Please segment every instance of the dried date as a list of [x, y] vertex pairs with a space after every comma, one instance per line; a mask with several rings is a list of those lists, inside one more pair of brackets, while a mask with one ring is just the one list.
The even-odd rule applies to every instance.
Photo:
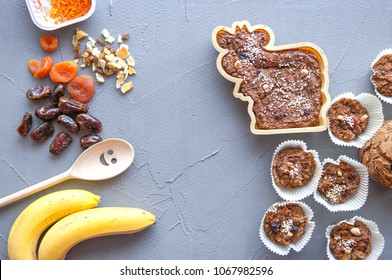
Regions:
[[23, 137], [25, 137], [28, 133], [32, 125], [32, 116], [30, 113], [26, 112], [23, 116], [22, 120], [20, 124], [17, 129], [18, 134], [22, 136]]
[[79, 130], [79, 126], [74, 119], [73, 119], [69, 116], [63, 114], [59, 116], [58, 115], [57, 122], [65, 126], [69, 131], [73, 133], [77, 133]]
[[65, 97], [67, 96], [64, 96], [60, 97], [58, 105], [61, 111], [65, 114], [71, 114], [86, 113], [88, 110], [88, 105], [83, 103], [81, 103], [71, 98]]
[[76, 116], [76, 122], [83, 128], [94, 133], [100, 132], [102, 129], [102, 124], [99, 120], [94, 117], [90, 115], [85, 113], [81, 113]]
[[62, 113], [60, 109], [58, 107], [50, 106], [44, 106], [37, 108], [35, 111], [35, 115], [40, 119], [46, 121], [51, 120], [56, 118]]
[[52, 92], [52, 90], [50, 86], [45, 84], [40, 84], [42, 85], [35, 86], [28, 90], [26, 94], [27, 98], [31, 100], [36, 100], [45, 98], [50, 96]]
[[64, 96], [65, 94], [65, 86], [62, 84], [57, 84], [54, 88], [50, 96], [50, 101], [53, 106], [58, 106], [59, 101], [60, 97]]
[[45, 122], [33, 130], [30, 134], [31, 139], [37, 142], [42, 142], [46, 140], [54, 134], [54, 128], [51, 122], [47, 121]]
[[93, 134], [89, 134], [91, 135], [86, 135], [81, 137], [80, 140], [80, 146], [82, 149], [86, 149], [103, 140], [99, 135]]
[[57, 155], [64, 151], [72, 142], [72, 138], [66, 133], [64, 132], [60, 132], [53, 140], [50, 146], [50, 150], [49, 148], [50, 153]]

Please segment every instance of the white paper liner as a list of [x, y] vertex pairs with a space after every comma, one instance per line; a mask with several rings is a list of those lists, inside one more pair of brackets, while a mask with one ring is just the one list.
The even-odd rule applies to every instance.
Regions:
[[[317, 189], [318, 181], [320, 176], [322, 172], [322, 168], [317, 151], [313, 150], [308, 150], [305, 142], [298, 140], [287, 140], [289, 141], [282, 142], [276, 149], [272, 158], [270, 172], [272, 180], [272, 184], [275, 190], [282, 199], [289, 201], [294, 201], [301, 200], [310, 195]], [[294, 188], [290, 188], [281, 186], [277, 186], [274, 180], [272, 172], [273, 168], [273, 164], [276, 154], [288, 148], [300, 148], [307, 152], [311, 152], [316, 163], [316, 167], [313, 176], [309, 182], [305, 185], [300, 187]]]
[[[323, 166], [328, 163], [332, 163], [338, 165], [342, 160], [352, 165], [358, 173], [360, 177], [360, 183], [359, 181], [358, 191], [353, 195], [345, 202], [341, 204], [333, 204], [323, 198], [319, 192], [316, 187], [313, 195], [315, 200], [319, 203], [326, 207], [329, 211], [334, 212], [350, 211], [354, 211], [360, 209], [365, 203], [368, 195], [369, 177], [368, 171], [366, 167], [361, 163], [342, 154], [337, 160], [335, 160], [328, 158], [324, 160], [322, 164]], [[318, 178], [321, 179], [322, 175]]]
[[340, 146], [351, 146], [355, 147], [360, 148], [365, 144], [365, 142], [372, 138], [375, 133], [380, 129], [384, 121], [384, 117], [382, 104], [380, 100], [375, 96], [368, 93], [362, 93], [356, 96], [350, 92], [346, 92], [334, 98], [332, 104], [342, 98], [349, 98], [358, 100], [363, 106], [367, 109], [369, 117], [367, 127], [363, 133], [351, 141], [344, 141], [337, 137], [331, 132], [330, 128], [331, 122], [329, 121], [328, 132], [330, 139], [331, 137], [332, 142]]
[[[259, 236], [261, 240], [268, 249], [277, 254], [283, 256], [289, 254], [290, 250], [293, 249], [297, 252], [301, 251], [310, 239], [314, 230], [315, 226], [315, 222], [310, 220], [313, 218], [313, 212], [311, 208], [306, 204], [302, 202], [295, 201], [291, 202], [285, 201], [281, 201], [283, 202], [278, 202], [272, 205], [266, 212], [263, 217], [259, 231]], [[305, 231], [303, 235], [296, 241], [287, 246], [279, 245], [271, 241], [269, 237], [266, 234], [263, 226], [265, 217], [267, 212], [274, 211], [276, 206], [282, 206], [287, 204], [291, 204], [294, 203], [299, 204], [302, 208], [306, 217], [308, 217], [308, 221], [305, 227]]]
[[371, 244], [371, 252], [366, 258], [366, 260], [376, 260], [379, 258], [383, 251], [385, 243], [385, 240], [383, 236], [379, 231], [378, 227], [376, 223], [370, 220], [368, 220], [359, 216], [355, 216], [352, 218], [347, 220], [343, 220], [336, 224], [330, 225], [326, 228], [325, 235], [327, 239], [327, 245], [326, 250], [329, 260], [337, 260], [330, 251], [329, 247], [330, 243], [330, 235], [332, 230], [335, 226], [340, 224], [346, 222], [353, 225], [355, 220], [358, 220], [364, 223], [368, 227], [371, 232], [371, 236], [370, 240]]
[[389, 97], [381, 94], [377, 90], [375, 83], [373, 83], [372, 78], [374, 72], [376, 72], [373, 69], [374, 64], [383, 56], [387, 54], [392, 54], [392, 49], [390, 48], [382, 51], [381, 51], [373, 61], [371, 65], [371, 69], [372, 75], [370, 78], [370, 80], [374, 87], [375, 92], [379, 98], [383, 101], [387, 103], [392, 104], [392, 96]]

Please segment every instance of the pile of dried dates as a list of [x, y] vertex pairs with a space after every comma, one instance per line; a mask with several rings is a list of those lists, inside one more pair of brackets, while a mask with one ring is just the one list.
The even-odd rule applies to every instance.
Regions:
[[[70, 132], [76, 134], [82, 128], [90, 133], [80, 138], [80, 145], [83, 150], [103, 140], [100, 136], [96, 134], [102, 130], [102, 124], [99, 120], [88, 113], [89, 108], [87, 104], [79, 102], [65, 95], [66, 87], [62, 84], [57, 84], [53, 89], [46, 84], [35, 86], [28, 90], [26, 94], [27, 98], [31, 100], [37, 100], [49, 98], [51, 105], [42, 106], [35, 110], [35, 114], [38, 119], [42, 120], [42, 124], [31, 131], [30, 135], [31, 139], [37, 142], [42, 142], [50, 138], [55, 132], [52, 122], [56, 121], [63, 126]], [[73, 138], [67, 133], [61, 132], [56, 135], [51, 144], [49, 151], [53, 154], [59, 154], [71, 144]], [[16, 131], [23, 137], [28, 134], [32, 126], [33, 115], [27, 112], [23, 116], [22, 120]]]

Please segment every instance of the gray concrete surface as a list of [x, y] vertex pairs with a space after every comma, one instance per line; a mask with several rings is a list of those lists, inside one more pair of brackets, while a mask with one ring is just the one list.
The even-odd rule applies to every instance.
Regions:
[[[358, 215], [376, 221], [386, 240], [385, 249], [380, 259], [392, 259], [392, 225], [390, 221], [392, 190], [371, 181], [368, 200], [363, 208], [354, 212], [330, 213], [310, 197], [302, 200], [314, 209], [316, 228], [310, 241], [301, 252], [291, 252], [288, 256], [280, 257], [269, 251], [258, 238], [260, 221], [267, 207], [280, 200], [271, 185], [269, 170], [272, 153], [280, 142], [290, 139], [302, 139], [319, 152], [321, 159], [328, 157], [337, 158], [341, 153], [357, 159], [357, 149], [338, 147], [329, 140], [327, 132], [309, 134], [257, 136], [250, 133], [246, 104], [232, 96], [233, 85], [220, 75], [215, 66], [217, 54], [211, 43], [211, 32], [217, 25], [229, 25], [236, 20], [247, 20], [254, 24], [265, 24], [275, 32], [277, 45], [306, 41], [314, 42], [323, 49], [329, 59], [330, 93], [332, 97], [347, 91], [357, 93], [374, 91], [369, 80], [371, 62], [381, 50], [392, 47], [391, 23], [392, 9], [389, 1], [303, 1], [287, 0], [273, 1], [205, 0], [151, 1], [100, 0], [93, 16], [85, 22], [52, 32], [60, 38], [60, 48], [53, 55], [55, 62], [73, 58], [71, 38], [75, 28], [80, 27], [96, 38], [105, 27], [113, 34], [130, 32], [130, 49], [136, 60], [137, 75], [133, 77], [134, 90], [124, 96], [115, 89], [115, 79], [97, 87], [96, 95], [90, 104], [90, 112], [103, 122], [104, 128], [101, 134], [104, 138], [119, 137], [132, 143], [136, 152], [135, 160], [131, 167], [119, 177], [101, 182], [68, 181], [18, 202], [0, 209], [0, 259], [7, 259], [7, 238], [14, 220], [27, 205], [44, 194], [62, 189], [80, 188], [92, 191], [102, 196], [102, 206], [127, 206], [143, 208], [157, 215], [157, 224], [145, 231], [134, 235], [104, 237], [86, 241], [74, 247], [66, 258], [71, 259], [326, 259], [324, 230], [330, 224]], [[69, 149], [59, 156], [53, 156], [48, 152], [50, 141], [38, 144], [18, 136], [15, 130], [24, 112], [33, 112], [38, 105], [47, 102], [33, 102], [26, 99], [25, 92], [39, 82], [32, 77], [26, 66], [29, 59], [42, 57], [46, 54], [39, 45], [39, 36], [45, 32], [37, 28], [31, 21], [25, 1], [2, 1], [0, 11], [1, 19], [0, 32], [2, 36], [0, 80], [1, 89], [0, 196], [4, 196], [55, 175], [67, 169], [81, 152], [77, 136]], [[386, 119], [392, 119], [392, 105], [382, 103]], [[56, 123], [56, 132], [62, 130]]]

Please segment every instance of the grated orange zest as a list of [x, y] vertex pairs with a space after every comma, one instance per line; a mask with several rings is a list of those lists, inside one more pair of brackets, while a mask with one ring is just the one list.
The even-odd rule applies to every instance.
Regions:
[[50, 17], [54, 20], [56, 24], [71, 20], [82, 16], [88, 13], [91, 7], [91, 0], [51, 0]]

